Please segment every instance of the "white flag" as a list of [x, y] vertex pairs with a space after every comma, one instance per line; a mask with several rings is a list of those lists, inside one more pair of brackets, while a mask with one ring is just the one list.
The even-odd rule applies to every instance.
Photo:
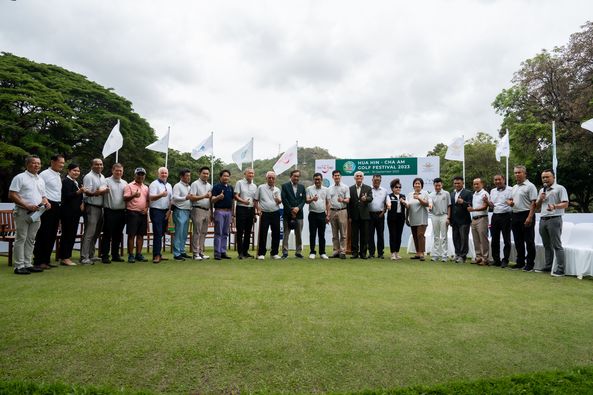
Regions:
[[196, 160], [205, 155], [212, 154], [213, 154], [213, 134], [210, 135], [210, 136], [199, 144], [193, 149], [192, 148], [191, 157]]
[[144, 148], [155, 151], [164, 153], [168, 153], [169, 141], [169, 129], [166, 134], [163, 137], [149, 145]]
[[115, 126], [114, 126], [105, 143], [102, 152], [103, 158], [105, 158], [113, 153], [117, 152], [118, 150], [122, 148], [123, 144], [123, 137], [120, 131], [120, 121], [118, 120]]
[[279, 175], [291, 167], [298, 164], [297, 155], [297, 145], [295, 144], [284, 152], [282, 156], [276, 162], [273, 167], [273, 171], [278, 175]]
[[496, 147], [495, 156], [496, 156], [496, 160], [500, 162], [500, 160], [502, 156], [509, 157], [510, 153], [510, 150], [509, 133], [507, 129], [507, 133], [503, 136], [499, 142]]
[[455, 138], [449, 145], [446, 152], [445, 159], [450, 160], [460, 161], [464, 161], [464, 139], [462, 135], [461, 137]]
[[581, 125], [582, 128], [587, 130], [591, 132], [593, 132], [593, 119], [591, 119], [585, 122]]
[[239, 169], [242, 170], [242, 164], [246, 162], [248, 163], [253, 161], [253, 137], [248, 143], [237, 151], [232, 154], [232, 158], [234, 162], [238, 165]]

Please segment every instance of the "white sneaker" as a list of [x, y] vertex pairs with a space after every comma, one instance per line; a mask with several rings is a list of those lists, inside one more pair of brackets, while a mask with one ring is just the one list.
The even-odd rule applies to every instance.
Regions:
[[90, 259], [93, 263], [100, 262], [101, 262], [102, 259], [99, 257], [94, 257]]
[[448, 262], [448, 258], [446, 257], [442, 257], [441, 262]]
[[273, 258], [271, 259], [277, 260], [282, 259], [281, 256], [277, 255], [275, 255], [271, 257]]
[[264, 255], [260, 255], [256, 258], [259, 260], [265, 260], [265, 256]]
[[81, 264], [86, 265], [94, 263], [91, 261], [93, 260], [86, 258], [88, 259], [82, 259], [80, 262]]
[[198, 260], [199, 261], [203, 259], [200, 255], [194, 255], [193, 258], [194, 260]]
[[203, 259], [205, 260], [210, 258], [210, 256], [205, 255], [201, 254], [200, 255], [202, 258]]
[[395, 260], [400, 260], [403, 258], [397, 253], [395, 253]]
[[326, 254], [321, 254], [321, 255], [320, 257], [325, 260], [325, 259], [329, 259], [328, 255]]
[[309, 257], [309, 259], [315, 259], [316, 258], [315, 254], [310, 254]]
[[391, 256], [391, 260], [396, 260], [396, 253], [392, 253]]
[[431, 261], [436, 262], [438, 261], [438, 258], [433, 256], [432, 258], [431, 256]]

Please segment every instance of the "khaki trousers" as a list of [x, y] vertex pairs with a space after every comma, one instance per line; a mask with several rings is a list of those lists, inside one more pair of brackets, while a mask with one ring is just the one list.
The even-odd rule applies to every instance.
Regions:
[[14, 245], [14, 267], [17, 269], [32, 267], [32, 259], [35, 240], [36, 235], [41, 223], [40, 221], [32, 222], [31, 219], [26, 210], [16, 206], [15, 211], [15, 219], [16, 233]]
[[345, 254], [346, 250], [346, 243], [348, 222], [347, 209], [337, 211], [333, 210], [330, 211], [330, 222], [332, 233], [333, 254]]
[[208, 230], [208, 226], [210, 218], [210, 211], [199, 208], [192, 208], [191, 213], [191, 218], [193, 225], [193, 231], [191, 243], [192, 243], [192, 250], [194, 255], [199, 254], [203, 254], [205, 247], [205, 241], [207, 234]]
[[471, 228], [476, 258], [476, 259], [480, 258], [487, 263], [489, 259], [489, 251], [488, 228], [488, 216], [486, 216], [476, 219], [472, 219]]

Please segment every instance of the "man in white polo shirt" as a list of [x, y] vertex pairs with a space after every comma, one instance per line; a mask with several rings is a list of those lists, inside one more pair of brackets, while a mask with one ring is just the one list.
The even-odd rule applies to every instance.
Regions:
[[85, 205], [85, 215], [84, 231], [81, 244], [81, 264], [92, 264], [96, 261], [101, 261], [100, 257], [94, 257], [95, 251], [95, 245], [102, 229], [104, 195], [109, 192], [105, 177], [101, 174], [103, 170], [103, 163], [101, 159], [96, 158], [91, 161], [91, 171], [84, 176], [83, 183], [85, 190], [84, 207]]
[[117, 262], [125, 262], [119, 253], [122, 246], [122, 237], [124, 228], [126, 224], [126, 203], [124, 200], [124, 191], [128, 183], [122, 179], [124, 171], [123, 165], [116, 163], [112, 167], [112, 175], [106, 179], [106, 183], [110, 191], [104, 197], [104, 209], [103, 234], [101, 240], [101, 246], [100, 251], [103, 264], [108, 264], [112, 261]]
[[278, 254], [280, 239], [280, 214], [279, 207], [282, 202], [281, 197], [281, 192], [279, 188], [275, 186], [276, 174], [272, 171], [266, 172], [266, 184], [259, 185], [255, 201], [255, 205], [257, 213], [260, 217], [258, 244], [258, 260], [264, 260], [266, 252], [267, 238], [268, 229], [271, 229], [272, 240], [271, 243], [271, 257], [274, 259], [282, 259]]
[[20, 275], [26, 275], [31, 273], [42, 272], [43, 269], [32, 266], [32, 258], [35, 239], [36, 234], [40, 226], [40, 216], [36, 211], [50, 209], [51, 205], [46, 196], [45, 183], [38, 173], [41, 167], [41, 162], [38, 156], [28, 156], [25, 161], [26, 171], [15, 176], [12, 181], [9, 188], [9, 197], [15, 204], [14, 213], [15, 217], [16, 233], [14, 245], [14, 273]]
[[254, 200], [257, 192], [257, 185], [253, 182], [254, 174], [254, 170], [249, 168], [244, 171], [244, 178], [237, 182], [234, 191], [234, 199], [236, 200], [235, 211], [236, 239], [236, 244], [239, 259], [248, 258], [254, 258], [249, 252], [251, 237], [255, 216]]
[[433, 227], [433, 245], [431, 253], [431, 261], [437, 262], [439, 259], [443, 262], [447, 262], [448, 258], [448, 242], [447, 231], [449, 223], [451, 199], [450, 193], [447, 191], [442, 189], [442, 178], [435, 178], [433, 181], [433, 185], [434, 191], [430, 193], [431, 202], [429, 206], [431, 213], [431, 219]]
[[[512, 198], [512, 189], [507, 185], [504, 176], [498, 174], [494, 176], [494, 182], [495, 188], [491, 189], [490, 196], [489, 205], [493, 210], [493, 214], [491, 218], [490, 235], [491, 233], [491, 253], [493, 260], [493, 265], [505, 268], [508, 266], [511, 247], [510, 232], [511, 234], [511, 219], [512, 209], [507, 202]], [[500, 258], [500, 239], [501, 233], [504, 242], [503, 253], [503, 259]]]
[[316, 234], [319, 240], [319, 254], [322, 259], [328, 259], [325, 249], [325, 233], [326, 225], [329, 221], [329, 205], [328, 192], [327, 188], [322, 185], [322, 177], [321, 173], [315, 173], [313, 177], [314, 184], [306, 188], [306, 202], [309, 206], [308, 223], [309, 221], [310, 249], [309, 259], [315, 259], [316, 255], [315, 244]]
[[51, 156], [50, 167], [39, 174], [39, 177], [43, 179], [45, 183], [46, 193], [47, 198], [52, 208], [45, 211], [41, 217], [41, 224], [36, 236], [35, 244], [33, 253], [35, 266], [42, 269], [50, 269], [58, 266], [51, 264], [51, 255], [56, 238], [59, 224], [61, 200], [61, 191], [62, 187], [61, 172], [63, 170], [65, 161], [63, 155], [60, 154]]
[[473, 180], [473, 186], [474, 192], [472, 198], [472, 205], [468, 209], [472, 218], [471, 228], [475, 251], [475, 263], [483, 266], [489, 264], [488, 216], [488, 210], [489, 194], [483, 188], [484, 184], [480, 177]]
[[[374, 258], [375, 250], [377, 251], [377, 258], [384, 259], [384, 242], [385, 214], [387, 211], [387, 205], [391, 203], [388, 197], [389, 192], [385, 188], [381, 187], [381, 182], [382, 178], [380, 174], [375, 174], [372, 178], [372, 193], [373, 199], [369, 204], [369, 212], [370, 216], [368, 236], [369, 240], [368, 244], [369, 254], [370, 258]], [[376, 234], [376, 244], [375, 241], [375, 232]]]
[[536, 202], [536, 208], [541, 209], [539, 231], [542, 238], [545, 254], [545, 265], [541, 272], [551, 272], [554, 260], [554, 254], [556, 257], [556, 269], [550, 274], [557, 278], [565, 275], [565, 255], [561, 239], [563, 222], [562, 217], [569, 204], [569, 200], [567, 192], [565, 188], [555, 182], [555, 172], [551, 169], [547, 169], [542, 172], [542, 178], [543, 186], [540, 190], [539, 198]]
[[516, 180], [516, 184], [512, 187], [511, 198], [507, 202], [512, 208], [512, 231], [515, 244], [515, 248], [517, 253], [515, 270], [522, 269], [526, 272], [530, 272], [534, 270], [534, 265], [536, 253], [535, 242], [535, 211], [537, 196], [537, 189], [527, 178], [526, 167], [522, 165], [514, 166], [514, 173]]
[[190, 191], [190, 200], [192, 205], [191, 218], [193, 225], [192, 243], [193, 259], [196, 260], [208, 259], [210, 257], [205, 254], [205, 241], [208, 231], [208, 226], [211, 215], [211, 206], [210, 202], [212, 186], [208, 181], [210, 174], [210, 170], [208, 166], [204, 166], [199, 169], [199, 178], [191, 184]]
[[167, 258], [162, 258], [162, 243], [167, 227], [169, 218], [171, 213], [170, 209], [172, 193], [172, 188], [171, 184], [167, 182], [168, 176], [168, 168], [162, 167], [157, 170], [157, 179], [152, 182], [149, 187], [149, 213], [152, 224], [153, 238], [153, 263], [159, 263]]
[[346, 243], [348, 224], [348, 214], [347, 210], [348, 206], [350, 193], [347, 185], [341, 183], [341, 174], [339, 170], [333, 170], [332, 173], [334, 184], [329, 187], [328, 191], [330, 202], [330, 223], [332, 230], [333, 253], [332, 258], [346, 259]]

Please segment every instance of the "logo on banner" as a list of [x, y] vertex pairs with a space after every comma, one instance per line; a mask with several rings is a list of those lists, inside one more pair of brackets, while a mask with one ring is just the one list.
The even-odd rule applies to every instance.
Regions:
[[330, 187], [330, 183], [329, 179], [325, 178], [323, 178], [322, 183], [324, 187]]
[[332, 168], [333, 167], [328, 164], [323, 164], [320, 169], [323, 174], [327, 173], [328, 171], [332, 169]]
[[434, 165], [430, 162], [424, 162], [422, 165], [422, 170], [425, 172], [430, 172], [434, 169]]
[[356, 169], [356, 164], [352, 161], [348, 161], [343, 164], [343, 168], [344, 172], [349, 173], [353, 173]]

